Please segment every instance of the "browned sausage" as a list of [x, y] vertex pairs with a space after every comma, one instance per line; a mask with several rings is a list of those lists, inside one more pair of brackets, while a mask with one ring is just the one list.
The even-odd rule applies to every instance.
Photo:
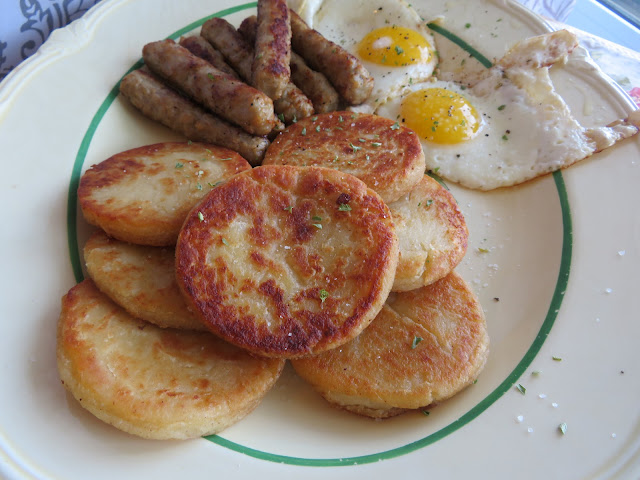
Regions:
[[234, 69], [225, 62], [223, 55], [212, 46], [212, 45], [199, 35], [194, 35], [181, 38], [179, 44], [190, 51], [193, 54], [207, 61], [220, 70], [238, 79], [238, 76]]
[[[221, 18], [213, 18], [204, 23], [200, 33], [214, 48], [221, 52], [227, 62], [237, 71], [241, 78], [247, 80], [251, 79], [251, 64], [253, 56], [253, 49], [233, 25]], [[279, 99], [274, 101], [274, 109], [284, 122], [288, 124], [295, 119], [305, 118], [313, 114], [314, 110], [312, 102], [305, 96], [303, 92], [292, 83], [288, 82], [282, 95]]]
[[258, 24], [253, 56], [251, 84], [264, 92], [275, 101], [281, 97], [290, 79], [291, 28], [289, 18], [289, 11], [286, 0], [258, 0], [257, 11]]
[[124, 77], [120, 85], [120, 92], [138, 109], [146, 116], [185, 136], [187, 139], [215, 144], [231, 149], [237, 152], [253, 165], [259, 165], [269, 144], [267, 138], [253, 136], [207, 112], [190, 100], [179, 94], [171, 88], [167, 86], [158, 78], [148, 72], [136, 70]]
[[309, 27], [295, 12], [290, 11], [292, 35], [292, 47], [296, 53], [300, 54], [311, 68], [324, 74], [329, 80], [343, 99], [351, 105], [358, 105], [365, 101], [370, 95], [373, 88], [374, 79], [359, 60], [341, 47], [327, 39], [318, 32]]
[[153, 72], [164, 78], [171, 84], [214, 113], [239, 126], [249, 133], [259, 135], [267, 135], [276, 125], [272, 100], [262, 92], [222, 72], [206, 61], [196, 56], [170, 39], [149, 43], [143, 47], [143, 57], [145, 62]]
[[[339, 108], [339, 95], [325, 76], [321, 73], [315, 71], [308, 67], [303, 58], [296, 53], [292, 51], [290, 63], [291, 73], [291, 80], [304, 94], [312, 103], [315, 113], [324, 113], [335, 111]], [[238, 30], [250, 45], [255, 41], [255, 33], [257, 26], [257, 16], [249, 16], [242, 21]]]

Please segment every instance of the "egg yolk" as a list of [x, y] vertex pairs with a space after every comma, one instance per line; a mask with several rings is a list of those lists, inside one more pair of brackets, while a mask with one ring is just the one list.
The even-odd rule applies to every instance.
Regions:
[[359, 56], [363, 59], [378, 64], [392, 66], [404, 66], [421, 63], [427, 63], [431, 57], [430, 47], [426, 39], [419, 33], [411, 29], [394, 25], [377, 29], [369, 33], [360, 41], [357, 51]]
[[457, 93], [443, 88], [429, 88], [410, 93], [402, 102], [400, 111], [404, 123], [422, 138], [428, 141], [440, 144], [455, 144], [463, 142], [475, 136], [480, 126], [480, 118], [476, 110], [464, 97]]

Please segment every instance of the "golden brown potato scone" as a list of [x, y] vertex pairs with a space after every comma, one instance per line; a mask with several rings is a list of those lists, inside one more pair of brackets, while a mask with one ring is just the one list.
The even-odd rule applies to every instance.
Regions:
[[98, 290], [91, 280], [86, 280], [71, 289], [62, 299], [62, 309], [58, 325], [57, 348], [58, 371], [63, 384], [83, 406], [101, 420], [129, 433], [151, 439], [184, 439], [217, 433], [241, 419], [255, 408], [280, 375], [285, 361], [255, 357], [207, 333], [159, 328], [132, 317]]
[[358, 177], [379, 194], [386, 203], [393, 202], [409, 192], [420, 181], [425, 169], [425, 157], [418, 137], [409, 129], [400, 125], [392, 120], [373, 115], [343, 111], [312, 116], [291, 125], [278, 135], [268, 148], [263, 161], [263, 165], [274, 164], [283, 165], [318, 166], [337, 169]]
[[445, 276], [455, 268], [465, 255], [467, 247], [468, 231], [464, 217], [451, 193], [431, 177], [424, 174], [422, 180], [411, 192], [395, 202], [388, 204], [393, 217], [399, 241], [399, 262], [392, 291], [404, 291], [416, 289], [429, 284]]
[[449, 398], [473, 382], [483, 367], [487, 358], [489, 341], [483, 311], [471, 289], [457, 273], [453, 273], [433, 284], [413, 291], [391, 294], [380, 314], [363, 333], [342, 347], [313, 356], [292, 360], [292, 364], [297, 373], [308, 382], [329, 402], [335, 406], [360, 414], [376, 418], [383, 418], [399, 414], [406, 410], [422, 408]]
[[215, 185], [237, 173], [251, 168], [248, 162], [237, 153], [227, 149], [203, 143], [187, 142], [168, 142], [140, 147], [119, 153], [93, 166], [82, 175], [78, 191], [78, 200], [85, 218], [90, 223], [100, 227], [111, 236], [132, 243], [156, 246], [167, 246], [175, 244], [181, 225], [190, 209]]
[[335, 170], [313, 167], [271, 166], [259, 167], [235, 176], [208, 194], [190, 213], [181, 231], [176, 250], [176, 274], [179, 285], [192, 309], [210, 330], [233, 343], [260, 355], [291, 358], [332, 348], [346, 342], [361, 332], [381, 309], [393, 283], [398, 257], [397, 240], [389, 210], [380, 197], [357, 178]]
[[111, 238], [99, 230], [90, 237], [84, 248], [84, 256], [88, 273], [98, 288], [133, 316], [162, 327], [196, 330], [207, 330], [193, 313], [189, 311], [175, 280], [175, 248], [145, 246], [132, 244]]

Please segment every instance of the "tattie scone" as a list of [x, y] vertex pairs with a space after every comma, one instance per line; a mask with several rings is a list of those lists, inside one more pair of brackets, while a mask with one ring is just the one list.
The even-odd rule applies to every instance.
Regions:
[[214, 186], [239, 172], [251, 169], [250, 164], [236, 152], [212, 145], [192, 142], [167, 142], [131, 149], [117, 154], [93, 166], [83, 174], [78, 190], [78, 200], [85, 219], [90, 223], [100, 227], [111, 236], [132, 243], [155, 246], [169, 246], [175, 244], [180, 228], [189, 210]]
[[426, 174], [412, 191], [395, 202], [389, 204], [399, 241], [399, 262], [392, 291], [403, 291], [412, 290], [432, 283], [442, 278], [452, 271], [464, 257], [467, 248], [468, 232], [465, 220], [452, 194], [437, 181]]
[[176, 273], [178, 282], [191, 308], [212, 332], [239, 346], [259, 355], [291, 358], [335, 348], [356, 336], [373, 320], [385, 302], [392, 285], [398, 260], [398, 243], [389, 209], [379, 196], [355, 177], [335, 170], [313, 167], [272, 166], [259, 167], [235, 176], [209, 193], [190, 213], [180, 234], [176, 249]]
[[171, 247], [155, 247], [132, 244], [108, 237], [103, 231], [97, 231], [89, 238], [84, 248], [84, 258], [89, 275], [99, 289], [132, 315], [161, 327], [166, 327], [197, 330], [207, 330], [193, 313], [189, 311], [175, 280], [175, 249]]
[[381, 196], [385, 202], [393, 202], [409, 192], [420, 181], [425, 169], [425, 160], [420, 140], [410, 129], [401, 126], [395, 121], [373, 115], [342, 111], [309, 117], [289, 126], [277, 136], [267, 150], [262, 164], [309, 166], [316, 166], [336, 169], [354, 175], [363, 181]]
[[276, 382], [285, 363], [281, 360], [255, 357], [221, 340], [208, 332], [162, 329], [133, 317], [98, 290], [91, 280], [85, 280], [71, 289], [63, 298], [57, 337], [57, 365], [62, 383], [83, 407], [103, 421], [131, 434], [150, 439], [183, 439], [215, 434], [235, 423], [252, 411]]
[[385, 418], [438, 403], [456, 394], [474, 381], [486, 362], [489, 341], [485, 319], [481, 306], [470, 288], [458, 274], [453, 273], [431, 285], [415, 290], [391, 295], [379, 315], [363, 333], [350, 342], [338, 348], [318, 355], [292, 360], [292, 364], [297, 373], [308, 382], [332, 405], [359, 414], [375, 418]]

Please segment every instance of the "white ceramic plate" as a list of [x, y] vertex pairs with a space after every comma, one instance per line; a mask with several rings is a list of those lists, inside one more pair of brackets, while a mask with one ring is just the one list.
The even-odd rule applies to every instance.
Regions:
[[[180, 442], [148, 441], [129, 436], [95, 419], [62, 389], [55, 365], [55, 332], [61, 296], [83, 276], [78, 250], [89, 230], [76, 211], [74, 188], [83, 169], [123, 149], [179, 137], [143, 118], [117, 95], [117, 81], [139, 61], [143, 44], [197, 28], [210, 14], [221, 14], [236, 23], [253, 11], [254, 4], [239, 5], [232, 0], [112, 0], [103, 2], [81, 20], [54, 34], [37, 55], [16, 70], [0, 86], [2, 249], [0, 437], [0, 474], [9, 478], [67, 479], [216, 478], [384, 478], [395, 476], [455, 478], [638, 478], [640, 474], [640, 371], [636, 346], [640, 337], [640, 211], [636, 208], [640, 198], [640, 139], [629, 140], [564, 172], [512, 188], [484, 194], [451, 187], [468, 220], [471, 245], [459, 270], [474, 287], [486, 311], [491, 339], [491, 357], [477, 383], [452, 399], [430, 410], [430, 414], [412, 413], [384, 421], [372, 421], [330, 408], [289, 370], [254, 413], [217, 437]], [[543, 21], [510, 2], [413, 1], [422, 12], [446, 14], [445, 26], [490, 58], [500, 55], [514, 40], [549, 30]], [[578, 52], [565, 67], [553, 67], [555, 84], [584, 124], [604, 124], [627, 115], [633, 107], [631, 101]], [[563, 422], [567, 427], [564, 436], [557, 427]]]

